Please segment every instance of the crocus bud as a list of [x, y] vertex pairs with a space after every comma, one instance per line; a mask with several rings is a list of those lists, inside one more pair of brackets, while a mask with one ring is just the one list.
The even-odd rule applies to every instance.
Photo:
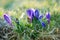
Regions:
[[38, 18], [39, 18], [39, 10], [36, 9], [35, 12], [35, 17]]
[[42, 27], [46, 27], [45, 23], [43, 22], [41, 22], [42, 26]]
[[46, 18], [48, 22], [49, 24], [50, 22], [50, 13], [48, 11], [46, 14]]
[[50, 19], [50, 13], [48, 11], [46, 14], [46, 19]]
[[12, 25], [12, 22], [10, 16], [8, 14], [4, 14], [4, 18], [6, 22], [10, 25]]

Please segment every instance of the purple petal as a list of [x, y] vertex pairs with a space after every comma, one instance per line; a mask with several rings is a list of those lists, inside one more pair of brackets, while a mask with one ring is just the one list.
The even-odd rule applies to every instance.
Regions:
[[46, 19], [50, 20], [50, 14], [51, 13], [47, 12], [46, 17]]
[[34, 14], [35, 10], [33, 9], [28, 9], [27, 12], [28, 17], [33, 18], [34, 16]]
[[45, 23], [43, 22], [41, 23], [43, 27], [46, 27]]
[[10, 26], [12, 23], [10, 17], [8, 16], [10, 15], [4, 14], [4, 18], [8, 24], [9, 22]]
[[47, 11], [46, 18], [48, 22], [49, 25], [50, 22], [50, 13], [48, 12]]
[[39, 16], [39, 10], [36, 9], [35, 12], [35, 17], [38, 18]]

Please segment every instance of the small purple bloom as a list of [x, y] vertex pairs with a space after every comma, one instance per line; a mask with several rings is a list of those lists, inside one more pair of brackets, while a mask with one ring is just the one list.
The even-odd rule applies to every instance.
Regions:
[[39, 19], [42, 19], [43, 17], [43, 15], [39, 16]]
[[50, 20], [50, 13], [48, 11], [46, 14], [46, 19], [49, 20]]
[[49, 25], [50, 22], [50, 13], [48, 11], [46, 14], [46, 18], [48, 22]]
[[46, 26], [44, 22], [41, 22], [41, 24], [43, 27], [47, 27]]
[[32, 9], [28, 9], [27, 12], [28, 18], [30, 18], [32, 20], [34, 16], [35, 10], [31, 8]]
[[35, 17], [38, 18], [39, 18], [39, 10], [36, 9], [35, 12]]
[[11, 19], [9, 15], [8, 14], [4, 14], [4, 18], [8, 24], [9, 23], [11, 26], [12, 24]]

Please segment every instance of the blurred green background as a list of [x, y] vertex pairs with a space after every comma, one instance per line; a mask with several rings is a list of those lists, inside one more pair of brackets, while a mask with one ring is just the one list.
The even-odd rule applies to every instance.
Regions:
[[32, 8], [30, 7], [36, 8], [43, 9], [46, 8], [44, 9], [48, 8], [51, 10], [49, 11], [57, 10], [55, 11], [59, 11], [60, 7], [60, 0], [0, 0], [0, 8], [12, 10], [16, 8], [20, 8], [18, 7], [23, 8]]

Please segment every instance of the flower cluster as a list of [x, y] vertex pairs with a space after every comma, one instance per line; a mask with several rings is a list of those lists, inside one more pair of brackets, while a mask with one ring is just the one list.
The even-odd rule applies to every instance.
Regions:
[[[39, 20], [40, 20], [41, 25], [44, 27], [46, 26], [44, 22], [41, 20], [43, 17], [43, 15], [40, 15], [39, 10], [37, 9], [28, 9], [27, 12], [28, 18], [32, 19], [29, 21], [32, 21], [34, 17]], [[48, 12], [47, 11], [46, 18], [48, 22], [49, 25], [50, 22], [50, 13]]]
[[[35, 18], [40, 21], [41, 24], [44, 28], [46, 26], [44, 22], [41, 20], [44, 16], [42, 14], [41, 16], [38, 9], [36, 9], [30, 8], [32, 9], [28, 9], [27, 12], [28, 18], [30, 19], [31, 23], [34, 18]], [[4, 14], [4, 18], [8, 24], [9, 23], [11, 26], [12, 24], [12, 22], [10, 16], [8, 14]], [[50, 14], [51, 13], [47, 12], [45, 17], [46, 17], [48, 24], [50, 23]]]

